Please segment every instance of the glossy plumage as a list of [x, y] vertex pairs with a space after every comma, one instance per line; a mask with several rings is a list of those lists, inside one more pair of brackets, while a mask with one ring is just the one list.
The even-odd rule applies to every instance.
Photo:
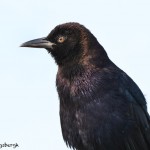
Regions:
[[[115, 65], [109, 58], [106, 52], [91, 32], [83, 26], [77, 23], [68, 23], [59, 25], [53, 29], [49, 35], [43, 40], [51, 43], [51, 47], [41, 46], [49, 51], [58, 65], [58, 70], [56, 84], [60, 100], [60, 118], [63, 137], [67, 145], [78, 150], [150, 150], [150, 118], [147, 110], [146, 101], [141, 91], [134, 81], [124, 72]], [[21, 45], [25, 47], [42, 47], [28, 42]], [[62, 37], [64, 41], [62, 43]]]

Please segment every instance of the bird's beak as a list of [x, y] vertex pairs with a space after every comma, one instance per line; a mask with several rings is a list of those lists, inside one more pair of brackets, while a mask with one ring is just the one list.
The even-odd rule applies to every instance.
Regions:
[[52, 49], [53, 48], [53, 44], [54, 46], [55, 44], [47, 40], [45, 39], [47, 38], [38, 38], [40, 39], [35, 39], [24, 43], [19, 47], [26, 47], [39, 48], [48, 48]]

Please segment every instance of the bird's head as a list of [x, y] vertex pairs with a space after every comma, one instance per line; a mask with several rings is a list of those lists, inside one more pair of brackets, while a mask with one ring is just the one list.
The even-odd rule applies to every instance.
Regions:
[[97, 41], [97, 40], [89, 30], [82, 25], [81, 25], [78, 23], [67, 23], [56, 26], [47, 37], [37, 39], [26, 42], [21, 45], [21, 47], [43, 48], [47, 49], [48, 52], [53, 56], [55, 60], [58, 65], [66, 65], [66, 63], [78, 63], [82, 61], [89, 59], [92, 55], [92, 53], [95, 53], [95, 55], [97, 54], [93, 51], [98, 47], [100, 47], [102, 48], [100, 44]]

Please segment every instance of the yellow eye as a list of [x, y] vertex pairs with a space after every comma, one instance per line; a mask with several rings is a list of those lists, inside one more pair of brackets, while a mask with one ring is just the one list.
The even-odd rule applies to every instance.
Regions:
[[57, 42], [62, 43], [64, 42], [66, 38], [64, 36], [60, 36], [57, 41]]

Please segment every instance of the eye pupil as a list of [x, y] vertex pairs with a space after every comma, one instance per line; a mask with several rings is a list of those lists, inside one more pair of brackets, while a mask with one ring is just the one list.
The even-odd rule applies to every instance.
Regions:
[[63, 37], [59, 37], [58, 40], [59, 43], [63, 43], [65, 41], [65, 37], [61, 36]]

